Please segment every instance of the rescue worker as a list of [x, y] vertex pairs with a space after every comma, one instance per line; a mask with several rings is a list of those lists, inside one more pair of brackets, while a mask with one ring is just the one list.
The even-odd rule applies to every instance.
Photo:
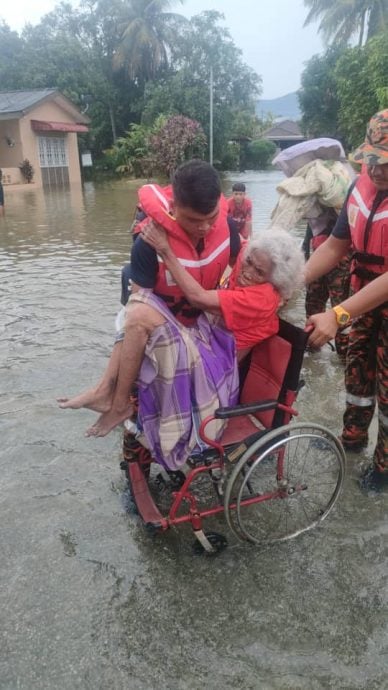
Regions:
[[[327, 137], [312, 139], [292, 146], [282, 151], [274, 158], [273, 163], [283, 171], [288, 178], [277, 186], [280, 204], [273, 211], [272, 218], [274, 223], [290, 229], [302, 219], [307, 221], [307, 228], [303, 244], [306, 260], [322, 244], [326, 241], [334, 227], [351, 183], [354, 178], [354, 173], [346, 158], [342, 144], [337, 140]], [[333, 307], [349, 295], [350, 276], [349, 272], [350, 254], [327, 274], [312, 282], [307, 286], [305, 303], [306, 317], [326, 310], [327, 300]], [[335, 338], [336, 351], [343, 361], [346, 354], [349, 327], [337, 331]]]
[[[155, 185], [145, 185], [139, 192], [139, 204], [144, 213], [167, 229], [175, 251], [187, 269], [205, 289], [215, 289], [229, 262], [237, 257], [240, 247], [238, 231], [234, 233], [227, 222], [227, 204], [221, 193], [220, 179], [216, 170], [205, 161], [191, 160], [181, 165], [175, 173], [171, 188], [163, 189]], [[103, 436], [119, 423], [133, 414], [131, 391], [142, 363], [147, 342], [155, 330], [165, 323], [165, 319], [147, 304], [135, 303], [126, 312], [125, 332], [117, 340], [103, 377], [97, 385], [72, 398], [58, 398], [60, 405], [63, 409], [86, 407], [102, 413], [93, 429]], [[191, 306], [154, 250], [139, 236], [134, 243], [131, 254], [130, 275], [133, 294], [141, 288], [148, 288], [161, 298], [179, 322], [185, 326], [193, 325], [201, 312]], [[124, 439], [124, 452], [126, 458], [140, 447], [127, 432]], [[112, 405], [107, 406], [106, 401], [111, 395], [114, 386], [115, 394]], [[135, 230], [143, 228], [142, 222]], [[125, 375], [120, 375], [123, 368]]]
[[[351, 271], [351, 288], [356, 293], [388, 270], [388, 108], [374, 115], [368, 124], [365, 141], [353, 154], [354, 161], [364, 163], [360, 176], [350, 188], [346, 201], [330, 237], [312, 256], [306, 264], [306, 282], [309, 283], [330, 271], [347, 252], [352, 244], [354, 250]], [[378, 405], [378, 436], [372, 464], [361, 477], [361, 487], [367, 491], [378, 491], [388, 486], [388, 300], [353, 321], [350, 331], [345, 373], [346, 402], [341, 439], [345, 448], [357, 452], [367, 445], [369, 428], [374, 412], [376, 400]], [[339, 305], [333, 308], [338, 325], [343, 326], [350, 322], [351, 314], [343, 307]]]

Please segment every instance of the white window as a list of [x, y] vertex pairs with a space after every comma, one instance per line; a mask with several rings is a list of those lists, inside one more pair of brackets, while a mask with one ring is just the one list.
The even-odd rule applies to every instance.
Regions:
[[65, 137], [48, 137], [38, 136], [40, 168], [50, 167], [67, 167], [68, 165], [66, 142]]

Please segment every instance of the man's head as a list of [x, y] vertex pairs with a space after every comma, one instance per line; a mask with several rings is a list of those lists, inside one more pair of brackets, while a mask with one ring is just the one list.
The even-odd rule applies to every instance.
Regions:
[[232, 189], [232, 194], [234, 199], [237, 206], [240, 206], [243, 202], [245, 197], [246, 191], [246, 187], [244, 183], [238, 182], [233, 184]]
[[365, 140], [352, 155], [353, 161], [367, 164], [368, 175], [379, 191], [388, 190], [388, 108], [374, 115], [368, 123]]
[[219, 204], [221, 193], [221, 185], [218, 173], [209, 163], [201, 160], [194, 159], [179, 166], [175, 172], [172, 182], [173, 192], [173, 212], [177, 221], [182, 228], [194, 241], [198, 241], [207, 235], [217, 218], [219, 211]]

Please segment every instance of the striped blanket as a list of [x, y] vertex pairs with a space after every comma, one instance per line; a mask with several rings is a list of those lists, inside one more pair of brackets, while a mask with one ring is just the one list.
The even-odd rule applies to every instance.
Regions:
[[[219, 407], [236, 404], [238, 397], [238, 376], [234, 337], [224, 326], [220, 318], [205, 314], [200, 315], [195, 327], [187, 328], [181, 325], [170, 312], [162, 300], [158, 299], [151, 291], [142, 290], [130, 296], [130, 303], [139, 302], [145, 303], [157, 309], [166, 319], [165, 324], [155, 329], [147, 344], [144, 358], [139, 374], [138, 384], [139, 392], [139, 425], [142, 429], [153, 458], [167, 469], [175, 470], [182, 466], [192, 452], [202, 447], [197, 433], [201, 422]], [[218, 419], [207, 427], [207, 435], [218, 439], [225, 423]]]

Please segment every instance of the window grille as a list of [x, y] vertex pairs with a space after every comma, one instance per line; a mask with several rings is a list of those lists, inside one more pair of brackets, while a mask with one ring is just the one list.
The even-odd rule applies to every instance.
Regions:
[[40, 168], [64, 167], [68, 167], [68, 162], [66, 146], [66, 142], [64, 137], [43, 137], [38, 137], [39, 155]]

